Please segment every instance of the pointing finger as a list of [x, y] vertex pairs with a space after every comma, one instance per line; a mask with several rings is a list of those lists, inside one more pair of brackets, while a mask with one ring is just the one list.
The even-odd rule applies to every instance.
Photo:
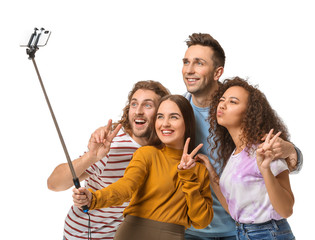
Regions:
[[281, 132], [279, 132], [270, 140], [270, 144], [273, 145], [277, 139], [281, 134]]
[[109, 136], [109, 141], [111, 142], [113, 138], [117, 135], [122, 126], [121, 124], [118, 124], [114, 130]]
[[200, 144], [190, 153], [191, 157], [192, 157], [202, 148], [203, 144], [202, 143]]
[[184, 146], [183, 153], [183, 154], [187, 154], [188, 150], [189, 142], [190, 142], [190, 138], [187, 138]]

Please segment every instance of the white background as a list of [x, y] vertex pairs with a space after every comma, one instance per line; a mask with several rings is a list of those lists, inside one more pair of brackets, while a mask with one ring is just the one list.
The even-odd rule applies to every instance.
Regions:
[[314, 212], [313, 201], [313, 179], [314, 160], [311, 154], [314, 134], [314, 89], [314, 27], [315, 17], [311, 1], [197, 1], [163, 1], [126, 1], [74, 0], [34, 1], [12, 0], [0, 2], [0, 92], [1, 120], [0, 129], [1, 165], [1, 239], [58, 239], [62, 239], [64, 219], [72, 201], [71, 190], [58, 193], [49, 191], [46, 186], [46, 180], [55, 167], [66, 160], [43, 95], [32, 63], [19, 45], [25, 31], [32, 32], [34, 27], [43, 27], [53, 32], [47, 46], [36, 52], [36, 61], [72, 159], [76, 158], [85, 150], [90, 134], [98, 127], [107, 123], [108, 118], [119, 119], [127, 98], [128, 93], [136, 81], [152, 79], [160, 81], [173, 93], [182, 94], [186, 90], [181, 75], [182, 60], [186, 47], [184, 42], [192, 32], [210, 33], [222, 44], [227, 57], [223, 78], [237, 76], [249, 79], [251, 83], [258, 84], [289, 128], [292, 140], [304, 153], [304, 166], [301, 173], [290, 177], [295, 199], [294, 212], [289, 221], [297, 239], [311, 239]]

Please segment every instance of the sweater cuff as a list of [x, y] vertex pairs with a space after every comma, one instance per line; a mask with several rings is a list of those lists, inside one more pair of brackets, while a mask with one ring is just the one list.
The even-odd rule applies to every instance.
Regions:
[[194, 172], [194, 168], [190, 168], [192, 169], [187, 169], [181, 170], [177, 169], [178, 174], [181, 179], [192, 181], [196, 180], [197, 178], [196, 174]]
[[89, 208], [91, 210], [95, 209], [96, 204], [97, 200], [96, 202], [96, 197], [94, 191], [90, 188], [87, 190], [90, 191], [92, 194], [91, 204]]

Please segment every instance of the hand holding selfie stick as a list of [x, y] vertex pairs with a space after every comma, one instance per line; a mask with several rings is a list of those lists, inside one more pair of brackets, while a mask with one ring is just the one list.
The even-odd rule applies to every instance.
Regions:
[[[42, 89], [49, 109], [56, 128], [61, 143], [71, 172], [73, 179], [74, 186], [77, 188], [80, 188], [80, 182], [76, 175], [74, 168], [67, 149], [63, 138], [51, 105], [45, 89], [34, 58], [35, 58], [35, 53], [38, 49], [39, 45], [38, 44], [42, 35], [43, 37], [45, 33], [46, 34], [51, 33], [42, 28], [39, 30], [35, 27], [34, 32], [31, 36], [27, 46], [28, 47], [26, 51], [33, 63]], [[88, 211], [89, 210], [87, 206], [83, 206], [83, 211], [87, 213]], [[48, 40], [48, 36], [46, 40]]]

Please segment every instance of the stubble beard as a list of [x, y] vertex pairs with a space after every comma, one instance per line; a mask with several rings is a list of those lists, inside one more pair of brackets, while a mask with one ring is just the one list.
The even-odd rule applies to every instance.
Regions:
[[215, 86], [215, 81], [212, 79], [210, 82], [209, 80], [207, 84], [202, 84], [198, 86], [197, 87], [197, 88], [192, 87], [192, 89], [189, 89], [189, 87], [187, 87], [187, 91], [191, 94], [195, 96], [206, 95], [204, 94], [210, 93], [211, 89]]
[[153, 130], [151, 126], [149, 125], [146, 129], [139, 131], [132, 129], [133, 133], [134, 136], [138, 138], [144, 138], [148, 139], [150, 137], [151, 133]]

